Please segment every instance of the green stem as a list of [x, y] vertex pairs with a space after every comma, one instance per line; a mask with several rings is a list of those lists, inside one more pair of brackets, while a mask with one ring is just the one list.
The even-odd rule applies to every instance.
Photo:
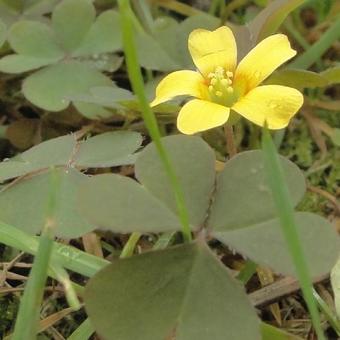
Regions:
[[132, 87], [138, 98], [142, 111], [142, 116], [146, 126], [159, 154], [160, 158], [163, 163], [166, 172], [173, 189], [179, 215], [182, 226], [182, 230], [184, 239], [189, 242], [192, 238], [189, 223], [189, 219], [183, 193], [177, 176], [161, 141], [161, 136], [155, 116], [150, 107], [145, 94], [144, 83], [138, 61], [134, 40], [134, 34], [130, 16], [131, 10], [129, 0], [119, 0], [118, 2], [121, 18], [121, 23], [124, 49], [126, 60], [127, 68]]
[[48, 274], [48, 268], [51, 257], [53, 245], [54, 225], [54, 214], [56, 203], [56, 195], [59, 183], [56, 171], [55, 170], [51, 170], [51, 187], [48, 204], [46, 220], [40, 239], [38, 248], [25, 290], [21, 301], [13, 335], [11, 340], [35, 339], [38, 332], [38, 325], [40, 317], [40, 307], [43, 296], [45, 284]]
[[282, 231], [284, 235], [292, 258], [305, 300], [311, 316], [312, 322], [319, 340], [325, 340], [321, 325], [319, 313], [313, 295], [313, 287], [305, 256], [301, 244], [294, 216], [294, 212], [284, 175], [277, 153], [276, 149], [269, 132], [267, 128], [263, 128], [262, 146], [264, 153], [264, 158], [265, 168], [267, 172], [269, 186], [270, 186], [275, 204], [277, 208], [277, 212], [281, 223]]
[[120, 258], [124, 258], [132, 256], [136, 245], [142, 234], [139, 232], [135, 232], [131, 234], [122, 251], [120, 255]]

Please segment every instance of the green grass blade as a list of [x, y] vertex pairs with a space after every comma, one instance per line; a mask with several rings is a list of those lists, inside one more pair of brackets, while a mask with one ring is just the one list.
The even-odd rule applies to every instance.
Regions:
[[337, 19], [329, 28], [320, 38], [317, 42], [316, 42], [308, 49], [291, 63], [289, 64], [288, 68], [308, 69], [312, 65], [329, 49], [332, 44], [340, 38], [340, 19]]
[[84, 320], [82, 323], [67, 339], [68, 340], [86, 340], [90, 338], [91, 336], [95, 331], [89, 319]]
[[[88, 277], [92, 276], [101, 269], [110, 263], [110, 262], [102, 258], [89, 254], [74, 247], [53, 242], [52, 259], [50, 266], [53, 270], [53, 266], [54, 260], [58, 265], [67, 269]], [[10, 225], [0, 222], [0, 243], [4, 244], [35, 256], [37, 255], [39, 243], [39, 237], [33, 237]], [[51, 272], [50, 277], [56, 277]]]
[[40, 307], [43, 296], [45, 283], [48, 275], [48, 267], [51, 256], [53, 246], [54, 222], [54, 214], [56, 203], [56, 197], [58, 186], [58, 179], [56, 171], [51, 171], [51, 190], [48, 205], [46, 221], [41, 235], [37, 252], [29, 277], [20, 305], [16, 323], [12, 340], [35, 339], [38, 331], [38, 324], [40, 316]]
[[287, 243], [287, 246], [291, 254], [293, 262], [295, 266], [298, 278], [301, 286], [302, 292], [310, 313], [311, 319], [319, 340], [325, 340], [320, 321], [319, 313], [313, 295], [313, 286], [303, 251], [299, 238], [297, 227], [294, 217], [294, 211], [290, 199], [288, 189], [286, 185], [283, 171], [277, 154], [276, 149], [269, 132], [267, 128], [263, 128], [262, 147], [264, 152], [265, 168], [267, 173], [269, 186], [270, 186], [281, 224], [283, 233]]
[[170, 160], [161, 142], [161, 136], [155, 116], [149, 105], [145, 92], [143, 79], [139, 65], [134, 40], [134, 32], [131, 17], [131, 10], [129, 0], [120, 0], [118, 1], [121, 18], [121, 23], [124, 49], [127, 67], [128, 72], [132, 87], [139, 100], [143, 119], [151, 137], [154, 142], [169, 179], [172, 186], [176, 201], [178, 211], [182, 226], [183, 237], [187, 241], [191, 241], [191, 230], [190, 230], [188, 213], [186, 207], [183, 193], [179, 182]]

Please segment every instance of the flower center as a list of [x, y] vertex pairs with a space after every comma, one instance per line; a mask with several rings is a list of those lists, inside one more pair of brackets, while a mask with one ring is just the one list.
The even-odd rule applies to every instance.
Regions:
[[230, 71], [226, 71], [224, 68], [219, 66], [215, 70], [215, 72], [209, 73], [208, 78], [209, 85], [208, 86], [210, 98], [213, 102], [229, 107], [238, 100], [238, 96], [233, 87], [233, 78], [234, 74]]

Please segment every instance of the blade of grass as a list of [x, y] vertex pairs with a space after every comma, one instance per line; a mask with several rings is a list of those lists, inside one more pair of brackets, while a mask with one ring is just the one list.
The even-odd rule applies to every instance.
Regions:
[[293, 207], [290, 200], [290, 196], [285, 181], [284, 175], [277, 153], [276, 149], [269, 132], [267, 128], [263, 128], [262, 145], [264, 153], [264, 163], [268, 179], [268, 183], [271, 189], [285, 239], [292, 258], [301, 287], [303, 295], [310, 313], [313, 325], [319, 340], [325, 340], [321, 325], [320, 318], [316, 303], [313, 296], [313, 286], [299, 237], [295, 220]]
[[317, 290], [313, 290], [313, 294], [315, 299], [316, 300], [321, 311], [322, 311], [328, 322], [337, 334], [339, 337], [340, 335], [340, 321], [337, 316], [336, 314], [330, 307], [321, 297], [316, 291]]
[[340, 38], [340, 19], [337, 19], [321, 37], [318, 41], [317, 41], [308, 49], [291, 63], [287, 66], [289, 68], [308, 69], [312, 65], [327, 51], [332, 44]]
[[[102, 258], [97, 257], [80, 250], [71, 246], [66, 245], [53, 242], [52, 255], [52, 260], [50, 264], [51, 269], [55, 260], [60, 266], [85, 276], [90, 277], [107, 265], [111, 263], [110, 262]], [[0, 242], [9, 246], [33, 255], [37, 255], [39, 244], [39, 237], [35, 237], [31, 236], [26, 233], [21, 231], [10, 225], [0, 222]]]
[[12, 340], [35, 339], [38, 331], [38, 325], [40, 314], [40, 307], [43, 296], [45, 283], [48, 275], [48, 267], [51, 256], [53, 246], [54, 224], [54, 213], [56, 205], [56, 198], [58, 187], [58, 176], [55, 170], [51, 170], [51, 186], [47, 209], [46, 221], [41, 235], [37, 252], [29, 277], [20, 305], [12, 338]]
[[80, 326], [66, 339], [68, 340], [85, 340], [89, 339], [94, 332], [95, 331], [89, 319], [86, 319], [86, 320], [82, 322]]
[[187, 241], [191, 241], [191, 232], [189, 224], [189, 219], [182, 190], [176, 174], [161, 141], [161, 136], [155, 116], [149, 105], [145, 92], [144, 83], [138, 61], [134, 40], [134, 35], [133, 26], [131, 18], [131, 11], [130, 2], [127, 0], [118, 0], [119, 9], [121, 18], [121, 22], [123, 41], [124, 50], [129, 78], [133, 89], [137, 96], [141, 107], [143, 119], [150, 135], [156, 147], [169, 179], [172, 186], [182, 227], [183, 238]]

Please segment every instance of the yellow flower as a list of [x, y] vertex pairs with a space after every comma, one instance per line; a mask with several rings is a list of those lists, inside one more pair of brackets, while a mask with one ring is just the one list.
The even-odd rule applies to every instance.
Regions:
[[296, 54], [285, 35], [281, 34], [272, 35], [262, 41], [255, 47], [237, 64], [237, 49], [235, 39], [231, 30], [225, 26], [212, 31], [196, 29], [189, 36], [188, 45], [190, 53], [198, 71], [182, 70], [171, 73], [160, 82], [156, 90], [156, 97], [150, 105], [154, 106], [178, 96], [185, 95], [196, 97], [184, 105], [180, 111], [177, 120], [178, 129], [184, 134], [192, 134], [222, 125], [227, 122], [232, 110], [254, 123], [261, 126], [267, 125], [271, 129], [281, 129], [288, 125], [290, 119], [299, 109], [303, 103], [303, 95], [295, 89], [288, 87], [276, 85], [269, 85], [259, 86], [273, 71]]

